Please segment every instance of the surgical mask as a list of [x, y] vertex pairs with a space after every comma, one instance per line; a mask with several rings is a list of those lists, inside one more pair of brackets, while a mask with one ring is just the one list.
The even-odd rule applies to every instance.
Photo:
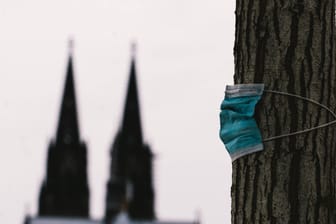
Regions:
[[263, 150], [262, 136], [254, 118], [255, 107], [263, 94], [264, 84], [240, 84], [236, 85], [226, 86], [225, 97], [221, 105], [220, 120], [220, 137], [223, 142], [233, 161], [243, 156], [259, 151]]

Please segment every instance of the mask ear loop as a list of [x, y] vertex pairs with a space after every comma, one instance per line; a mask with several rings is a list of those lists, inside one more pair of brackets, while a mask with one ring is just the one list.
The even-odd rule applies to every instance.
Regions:
[[298, 98], [298, 99], [306, 101], [316, 105], [326, 110], [330, 113], [331, 113], [334, 118], [334, 120], [333, 121], [310, 128], [299, 131], [289, 133], [276, 136], [264, 139], [263, 142], [273, 141], [274, 140], [286, 137], [297, 135], [309, 132], [322, 128], [335, 124], [336, 124], [336, 115], [331, 109], [324, 105], [314, 100], [298, 95], [284, 92], [272, 90], [264, 90], [264, 92], [268, 93], [281, 95]]

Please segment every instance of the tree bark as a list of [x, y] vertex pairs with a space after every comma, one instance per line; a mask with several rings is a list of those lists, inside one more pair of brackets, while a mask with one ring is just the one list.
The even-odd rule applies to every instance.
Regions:
[[[236, 28], [234, 53], [235, 59], [235, 83], [264, 83], [266, 89], [292, 93], [313, 99], [329, 107], [334, 111], [336, 107], [335, 88], [336, 81], [335, 70], [335, 0], [236, 0]], [[332, 224], [336, 223], [334, 218], [336, 209], [335, 192], [335, 172], [336, 126], [330, 126], [307, 133], [284, 138], [264, 143], [264, 151], [243, 157], [233, 162], [232, 186], [231, 190], [232, 202], [232, 224], [268, 223], [273, 224]], [[256, 119], [264, 138], [301, 130], [334, 120], [329, 112], [311, 103], [291, 97], [265, 93], [256, 110]]]

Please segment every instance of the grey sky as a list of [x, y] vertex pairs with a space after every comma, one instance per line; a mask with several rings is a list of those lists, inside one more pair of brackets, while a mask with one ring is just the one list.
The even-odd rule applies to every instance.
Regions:
[[0, 174], [2, 182], [0, 189], [0, 223], [22, 223], [25, 213], [36, 214], [40, 185], [45, 173], [45, 162], [48, 143], [55, 133], [64, 81], [68, 53], [67, 41], [70, 36], [75, 39], [74, 56], [75, 78], [81, 136], [88, 143], [89, 175], [91, 191], [91, 216], [99, 219], [103, 214], [106, 185], [110, 160], [109, 153], [122, 113], [130, 62], [130, 43], [135, 39], [138, 45], [137, 60], [138, 82], [140, 94], [142, 122], [145, 140], [150, 144], [156, 156], [155, 167], [156, 206], [158, 217], [164, 219], [194, 219], [199, 210], [204, 224], [229, 223], [230, 211], [231, 162], [218, 136], [219, 121], [218, 112], [226, 84], [232, 84], [233, 68], [234, 2], [221, 0], [93, 0], [60, 0], [56, 1], [36, 0], [0, 0], [0, 129], [1, 139]]

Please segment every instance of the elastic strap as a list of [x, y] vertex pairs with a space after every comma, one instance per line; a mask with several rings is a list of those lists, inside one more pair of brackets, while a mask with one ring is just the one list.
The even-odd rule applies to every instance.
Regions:
[[331, 109], [324, 105], [314, 100], [298, 95], [284, 92], [272, 90], [264, 90], [264, 92], [273, 94], [277, 94], [287, 96], [294, 97], [311, 103], [323, 108], [324, 109], [331, 113], [334, 118], [334, 120], [333, 121], [310, 128], [299, 131], [289, 133], [276, 136], [265, 139], [262, 141], [265, 142], [271, 141], [282, 138], [296, 135], [306, 133], [312, 131], [329, 126], [335, 124], [336, 124], [336, 115]]

